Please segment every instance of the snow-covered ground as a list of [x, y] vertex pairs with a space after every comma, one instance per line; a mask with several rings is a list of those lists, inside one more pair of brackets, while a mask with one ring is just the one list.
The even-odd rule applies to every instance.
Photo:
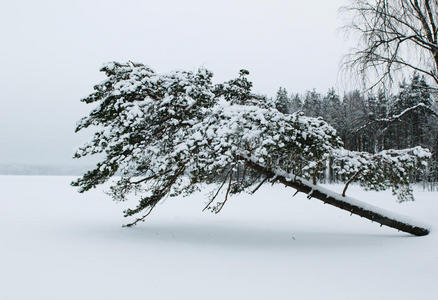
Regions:
[[[348, 299], [438, 299], [438, 230], [425, 237], [416, 237], [377, 225], [314, 199], [308, 201], [304, 194], [292, 198], [293, 190], [279, 186], [265, 186], [253, 196], [243, 194], [230, 199], [219, 216], [201, 210], [207, 199], [203, 193], [184, 198], [170, 198], [156, 208], [147, 221], [134, 228], [121, 228], [123, 204], [113, 202], [100, 190], [80, 195], [69, 184], [72, 177], [16, 176], [0, 176], [0, 300], [29, 299], [94, 299]], [[364, 192], [354, 186], [349, 188], [349, 195], [390, 210], [410, 216], [438, 228], [438, 192], [424, 192], [418, 189], [415, 194], [417, 202], [397, 204], [390, 192]], [[340, 192], [341, 186], [329, 186]]]

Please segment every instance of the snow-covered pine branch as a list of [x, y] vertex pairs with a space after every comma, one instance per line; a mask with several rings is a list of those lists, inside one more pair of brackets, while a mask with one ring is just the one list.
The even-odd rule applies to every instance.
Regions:
[[[264, 98], [251, 93], [251, 84], [247, 79], [248, 72], [243, 70], [238, 78], [219, 85], [212, 84], [212, 73], [203, 68], [195, 72], [178, 71], [167, 74], [159, 74], [139, 63], [108, 63], [101, 69], [109, 78], [94, 87], [94, 92], [82, 101], [89, 103], [97, 103], [97, 107], [78, 123], [77, 131], [94, 125], [97, 129], [93, 139], [75, 153], [76, 158], [101, 152], [104, 157], [95, 168], [72, 183], [83, 192], [107, 181], [117, 173], [120, 177], [110, 187], [113, 199], [123, 201], [131, 193], [136, 192], [141, 196], [136, 207], [125, 211], [125, 216], [138, 216], [128, 227], [144, 220], [158, 202], [167, 196], [186, 195], [202, 188], [204, 184], [219, 183], [219, 190], [225, 187], [226, 195], [224, 200], [217, 199], [218, 192], [213, 195], [207, 207], [216, 212], [220, 211], [230, 195], [244, 191], [253, 191], [269, 179], [304, 191], [303, 182], [312, 178], [312, 185], [317, 185], [318, 175], [325, 171], [327, 160], [334, 157], [339, 175], [348, 182], [354, 172], [362, 171], [354, 180], [367, 188], [379, 190], [389, 188], [402, 192], [402, 200], [412, 198], [408, 177], [412, 168], [422, 166], [422, 162], [430, 155], [427, 150], [418, 148], [401, 151], [390, 151], [374, 155], [347, 151], [342, 148], [342, 143], [335, 130], [321, 118], [306, 117], [301, 113], [286, 115], [280, 112]], [[345, 202], [340, 194], [331, 204], [346, 209]], [[351, 212], [360, 214], [360, 209], [353, 208]], [[391, 227], [391, 221], [382, 223]], [[402, 226], [399, 230], [407, 230]]]
[[366, 189], [371, 190], [385, 190], [391, 187], [393, 194], [396, 195], [400, 202], [414, 200], [412, 191], [409, 185], [410, 181], [410, 175], [426, 167], [426, 161], [431, 155], [429, 151], [419, 146], [410, 149], [396, 150], [384, 150], [375, 154], [364, 152], [349, 151], [344, 149], [337, 149], [332, 152], [333, 158], [333, 166], [341, 180], [347, 183], [343, 192], [343, 196], [345, 196], [345, 192], [348, 186], [351, 182], [357, 182]]

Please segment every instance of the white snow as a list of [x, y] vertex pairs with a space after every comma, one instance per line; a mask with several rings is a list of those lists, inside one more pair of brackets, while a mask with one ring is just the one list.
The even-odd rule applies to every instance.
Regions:
[[[134, 228], [121, 228], [121, 224], [128, 221], [122, 217], [122, 208], [134, 204], [116, 203], [100, 190], [79, 194], [69, 184], [71, 177], [18, 176], [0, 176], [0, 299], [12, 300], [21, 299], [43, 300], [58, 299], [250, 299], [434, 299], [438, 293], [438, 236], [435, 230], [426, 237], [415, 237], [368, 221], [300, 194], [292, 198], [294, 190], [280, 186], [265, 185], [254, 195], [242, 195], [231, 197], [219, 215], [201, 211], [207, 200], [205, 193], [198, 193], [186, 198], [169, 198], [155, 209], [147, 221]], [[390, 192], [363, 192], [358, 186], [352, 185], [347, 192], [358, 199], [398, 214], [406, 215], [438, 228], [438, 192], [425, 192], [418, 188], [414, 190], [416, 201], [398, 204]], [[325, 186], [339, 193], [342, 189], [342, 185]]]

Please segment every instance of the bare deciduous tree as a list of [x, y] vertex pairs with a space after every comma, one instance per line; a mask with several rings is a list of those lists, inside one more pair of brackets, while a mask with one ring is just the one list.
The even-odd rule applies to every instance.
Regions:
[[353, 50], [346, 58], [345, 65], [350, 68], [358, 71], [363, 75], [368, 75], [372, 72], [371, 87], [387, 82], [391, 82], [395, 73], [404, 69], [413, 70], [423, 74], [433, 82], [436, 87], [438, 83], [438, 44], [437, 40], [438, 30], [438, 0], [355, 0], [348, 6], [344, 7], [342, 11], [352, 17], [351, 21], [346, 27], [347, 31], [359, 33], [361, 38], [359, 47]]

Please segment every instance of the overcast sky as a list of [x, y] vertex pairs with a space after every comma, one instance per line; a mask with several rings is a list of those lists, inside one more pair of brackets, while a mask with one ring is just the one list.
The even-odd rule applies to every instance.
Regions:
[[325, 93], [329, 87], [339, 88], [342, 84], [338, 79], [339, 64], [342, 56], [347, 50], [347, 42], [339, 31], [340, 21], [338, 10], [347, 0], [281, 1], [233, 0], [209, 1], [203, 0], [169, 1], [126, 0], [84, 1], [15, 1], [3, 2], [0, 14], [0, 32], [1, 36], [0, 57], [0, 139], [0, 163], [70, 164], [74, 148], [87, 139], [85, 135], [75, 135], [73, 131], [76, 121], [90, 109], [78, 100], [90, 93], [94, 84], [103, 79], [98, 70], [104, 62], [115, 60], [121, 61], [132, 60], [145, 63], [160, 72], [181, 69], [193, 70], [200, 66], [208, 67], [215, 75], [215, 81], [223, 81], [235, 77], [239, 69], [244, 68], [250, 70], [256, 92], [272, 96], [281, 85], [294, 93], [314, 88]]

